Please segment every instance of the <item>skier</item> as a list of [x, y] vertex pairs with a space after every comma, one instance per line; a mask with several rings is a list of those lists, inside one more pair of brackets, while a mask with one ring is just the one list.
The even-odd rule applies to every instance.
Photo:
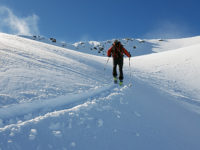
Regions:
[[115, 40], [111, 47], [108, 49], [107, 54], [108, 57], [111, 57], [112, 54], [113, 60], [113, 71], [114, 83], [117, 83], [117, 71], [116, 69], [118, 64], [119, 70], [119, 74], [120, 72], [119, 79], [119, 85], [122, 85], [123, 83], [123, 77], [124, 79], [123, 74], [123, 54], [125, 54], [130, 60], [131, 55], [123, 46], [120, 41], [116, 40]]

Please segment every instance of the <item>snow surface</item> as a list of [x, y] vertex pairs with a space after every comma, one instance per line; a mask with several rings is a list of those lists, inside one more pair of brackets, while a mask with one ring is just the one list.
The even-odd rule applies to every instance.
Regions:
[[78, 42], [74, 44], [70, 44], [61, 42], [52, 43], [49, 39], [37, 36], [33, 37], [28, 37], [11, 35], [0, 33], [0, 145], [0, 149], [16, 150], [27, 149], [39, 150], [50, 149], [67, 150], [72, 149], [81, 150], [85, 149], [90, 150], [108, 150], [112, 149], [121, 150], [143, 149], [182, 150], [198, 150], [200, 146], [199, 140], [200, 136], [200, 119], [199, 115], [200, 97], [200, 60], [198, 59], [200, 46], [200, 37], [194, 37], [190, 38], [165, 40], [157, 39], [150, 40], [132, 39], [129, 38], [121, 40], [126, 49], [130, 51], [134, 57], [132, 57], [129, 65], [129, 59], [125, 57], [124, 64], [124, 76], [125, 74], [124, 86], [121, 87], [112, 83], [112, 60], [110, 59], [106, 65], [108, 58], [103, 56], [111, 45], [113, 40], [99, 42], [95, 41], [83, 42]]

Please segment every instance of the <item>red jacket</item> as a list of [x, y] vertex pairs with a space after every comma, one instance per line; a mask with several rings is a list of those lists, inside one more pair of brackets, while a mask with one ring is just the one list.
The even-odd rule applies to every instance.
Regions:
[[119, 46], [121, 47], [115, 47], [117, 46], [113, 45], [108, 49], [107, 54], [108, 55], [106, 56], [111, 57], [111, 54], [113, 58], [117, 58], [122, 57], [123, 59], [123, 55], [124, 53], [127, 57], [131, 57], [130, 53], [121, 45]]

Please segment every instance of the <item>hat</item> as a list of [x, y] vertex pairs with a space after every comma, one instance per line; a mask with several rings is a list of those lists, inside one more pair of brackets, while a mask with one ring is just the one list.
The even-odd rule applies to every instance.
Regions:
[[114, 43], [117, 47], [120, 43], [120, 41], [116, 40], [115, 39]]

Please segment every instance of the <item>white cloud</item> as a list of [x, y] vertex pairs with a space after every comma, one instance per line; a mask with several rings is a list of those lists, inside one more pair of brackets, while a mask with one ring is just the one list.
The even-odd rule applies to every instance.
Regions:
[[89, 34], [85, 34], [81, 36], [80, 41], [88, 41], [92, 39], [93, 39]]
[[7, 7], [3, 6], [0, 6], [0, 31], [3, 32], [14, 34], [23, 35], [30, 35], [39, 34], [38, 23], [39, 18], [38, 16], [34, 14], [30, 16], [26, 17], [19, 17], [14, 14], [12, 10]]
[[156, 23], [156, 24], [154, 28], [155, 29], [153, 29], [149, 32], [144, 35], [145, 38], [167, 38], [165, 39], [170, 38], [178, 38], [185, 37], [190, 35], [189, 29], [187, 25], [183, 23], [179, 23], [170, 21], [162, 21], [164, 22]]

